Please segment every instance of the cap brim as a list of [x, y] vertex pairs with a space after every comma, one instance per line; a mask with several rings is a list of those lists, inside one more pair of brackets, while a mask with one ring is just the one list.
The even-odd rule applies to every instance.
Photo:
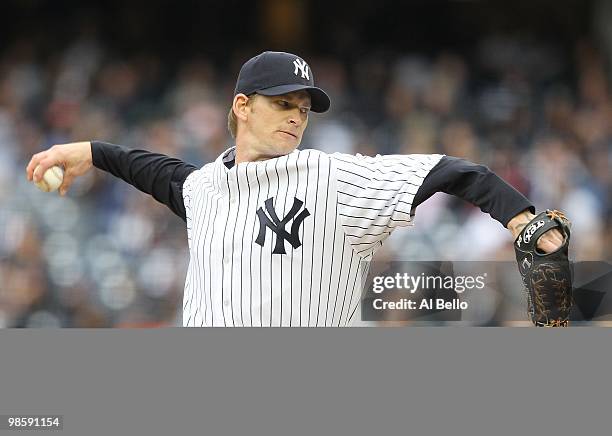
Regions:
[[330, 107], [331, 102], [329, 96], [321, 89], [317, 87], [312, 87], [307, 85], [291, 84], [289, 85], [281, 85], [256, 91], [256, 93], [263, 95], [270, 96], [280, 95], [295, 91], [304, 90], [310, 94], [311, 100], [311, 111], [319, 113], [327, 111]]

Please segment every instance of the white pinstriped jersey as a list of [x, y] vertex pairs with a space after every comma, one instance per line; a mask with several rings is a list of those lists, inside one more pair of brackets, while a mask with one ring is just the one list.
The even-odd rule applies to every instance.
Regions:
[[393, 155], [372, 157], [325, 153], [314, 150], [297, 150], [285, 156], [264, 161], [241, 163], [228, 169], [225, 163], [234, 159], [236, 149], [230, 148], [213, 162], [190, 174], [183, 185], [190, 255], [183, 302], [183, 326], [347, 326], [360, 317], [361, 283], [367, 272], [368, 262], [395, 227], [409, 225], [412, 201], [424, 178], [443, 155]]

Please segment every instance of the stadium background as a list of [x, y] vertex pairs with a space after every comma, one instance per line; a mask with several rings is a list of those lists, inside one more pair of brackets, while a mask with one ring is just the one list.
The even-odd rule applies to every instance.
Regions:
[[[97, 170], [76, 182], [67, 198], [42, 193], [25, 180], [24, 168], [31, 155], [54, 144], [80, 140], [100, 139], [169, 154], [203, 166], [231, 144], [225, 121], [240, 63], [264, 49], [292, 51], [302, 54], [312, 66], [318, 82], [332, 97], [332, 112], [322, 116], [313, 115], [302, 147], [353, 153], [444, 153], [484, 163], [534, 200], [538, 209], [557, 206], [574, 220], [572, 257], [577, 260], [612, 259], [611, 205], [612, 107], [610, 92], [612, 41], [612, 8], [607, 1], [566, 1], [336, 2], [292, 0], [184, 2], [150, 1], [118, 2], [15, 0], [3, 2], [0, 18], [0, 327], [82, 327], [178, 325], [188, 252], [184, 224], [168, 210], [137, 190]], [[513, 259], [509, 232], [477, 209], [440, 193], [419, 208], [414, 229], [396, 231], [378, 256], [384, 259]]]

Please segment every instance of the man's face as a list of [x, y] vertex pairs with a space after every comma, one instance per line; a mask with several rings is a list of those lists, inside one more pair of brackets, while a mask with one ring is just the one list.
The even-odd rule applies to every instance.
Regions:
[[285, 155], [292, 152], [299, 146], [304, 131], [308, 123], [308, 117], [311, 105], [310, 95], [305, 91], [297, 91], [277, 96], [268, 96], [258, 95], [250, 101], [248, 119], [245, 125], [247, 135], [252, 138], [251, 147], [255, 148], [260, 155], [269, 158]]

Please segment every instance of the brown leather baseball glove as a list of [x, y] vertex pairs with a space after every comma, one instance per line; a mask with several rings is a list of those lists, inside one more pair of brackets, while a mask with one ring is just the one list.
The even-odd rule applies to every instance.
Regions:
[[[522, 231], [514, 242], [514, 246], [520, 274], [526, 288], [530, 318], [536, 326], [559, 327], [569, 326], [569, 315], [573, 303], [572, 288], [572, 279], [568, 253], [570, 234], [569, 221], [561, 212], [554, 210], [548, 210], [536, 216]], [[544, 233], [553, 228], [558, 228], [565, 238], [563, 244], [557, 251], [550, 253], [543, 253], [537, 249], [537, 241]]]

